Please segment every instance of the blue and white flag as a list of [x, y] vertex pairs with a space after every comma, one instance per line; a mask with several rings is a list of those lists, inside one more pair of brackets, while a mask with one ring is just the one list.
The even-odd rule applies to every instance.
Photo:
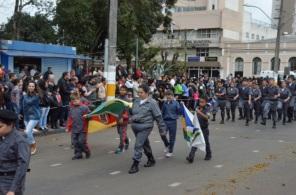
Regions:
[[182, 104], [183, 112], [182, 124], [183, 126], [184, 139], [186, 140], [189, 147], [189, 148], [194, 147], [195, 147], [204, 152], [206, 152], [206, 147], [204, 138], [200, 125], [199, 121], [196, 114], [192, 114], [184, 104]]

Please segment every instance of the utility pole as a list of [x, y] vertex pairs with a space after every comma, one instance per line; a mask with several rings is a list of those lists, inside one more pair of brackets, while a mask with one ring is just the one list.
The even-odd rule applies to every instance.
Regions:
[[275, 51], [274, 68], [274, 72], [277, 74], [279, 70], [280, 62], [280, 52], [281, 36], [282, 26], [283, 10], [283, 0], [281, 0], [280, 5], [279, 16], [277, 29], [277, 33], [276, 44]]
[[109, 62], [108, 64], [109, 54], [109, 40], [107, 39], [105, 39], [104, 54], [104, 77], [107, 78], [108, 76], [108, 66]]
[[118, 4], [118, 0], [110, 0], [110, 4], [109, 23], [109, 58], [108, 62], [107, 91], [107, 100], [110, 100], [115, 98], [116, 84], [116, 67], [117, 47], [117, 22]]
[[139, 64], [139, 39], [137, 34], [136, 41], [136, 59], [135, 70], [138, 68]]
[[184, 57], [185, 62], [184, 60], [186, 69], [187, 67], [187, 30], [185, 29], [184, 39], [185, 43], [184, 45], [185, 49], [184, 47], [184, 52], [185, 54], [184, 53], [185, 59]]

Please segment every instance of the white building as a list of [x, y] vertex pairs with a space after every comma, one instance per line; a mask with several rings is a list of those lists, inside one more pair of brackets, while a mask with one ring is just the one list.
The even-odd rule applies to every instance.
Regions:
[[[266, 24], [252, 19], [251, 14], [244, 11], [244, 0], [179, 0], [173, 10], [172, 21], [173, 19], [172, 32], [164, 35], [162, 28], [154, 35], [150, 44], [152, 46], [159, 47], [168, 54], [168, 60], [172, 59], [174, 54], [178, 53], [178, 61], [185, 62], [185, 60], [191, 76], [197, 76], [202, 73], [206, 73], [210, 76], [216, 77], [219, 76], [224, 77], [230, 72], [228, 58], [225, 58], [225, 45], [232, 42], [241, 43], [250, 41], [255, 42], [264, 39], [271, 39], [276, 37], [276, 31]], [[235, 71], [238, 72], [243, 72], [243, 68]], [[157, 60], [161, 59], [160, 55]]]
[[271, 24], [266, 23], [255, 19], [253, 18], [251, 13], [246, 11], [244, 13], [243, 25], [242, 36], [242, 42], [250, 42], [262, 40], [275, 38], [277, 34], [277, 30], [273, 28], [272, 28]]

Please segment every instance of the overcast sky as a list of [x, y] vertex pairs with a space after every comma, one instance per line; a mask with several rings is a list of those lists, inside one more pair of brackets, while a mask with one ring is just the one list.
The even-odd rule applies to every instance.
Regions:
[[[0, 24], [6, 22], [7, 20], [7, 18], [11, 17], [12, 13], [13, 13], [14, 3], [15, 0], [0, 0]], [[245, 0], [245, 3], [255, 5], [261, 7], [267, 13], [270, 15], [271, 15], [272, 4], [272, 0]], [[261, 12], [254, 8], [246, 8], [249, 12], [253, 13], [253, 15], [256, 19], [261, 20], [267, 22], [269, 22], [269, 19], [264, 16]]]

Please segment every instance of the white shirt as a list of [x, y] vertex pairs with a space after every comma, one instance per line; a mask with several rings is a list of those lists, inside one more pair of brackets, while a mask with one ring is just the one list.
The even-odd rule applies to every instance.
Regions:
[[172, 79], [170, 81], [171, 86], [175, 86], [175, 81], [176, 80]]
[[140, 105], [141, 105], [147, 101], [149, 99], [147, 98], [143, 100], [140, 100]]
[[125, 84], [127, 88], [132, 89], [133, 87], [133, 81], [131, 80], [127, 80]]

